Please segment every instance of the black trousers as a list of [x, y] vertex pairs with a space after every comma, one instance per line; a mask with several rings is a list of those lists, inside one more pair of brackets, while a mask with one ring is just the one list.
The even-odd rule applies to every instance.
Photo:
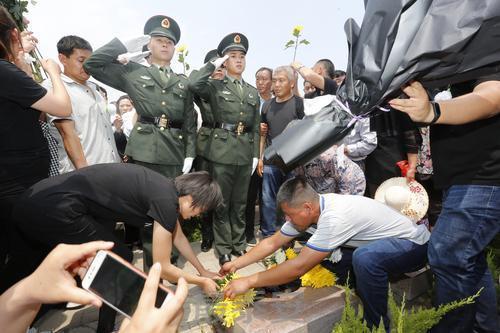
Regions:
[[14, 206], [22, 194], [30, 187], [39, 181], [48, 177], [49, 171], [49, 156], [48, 152], [44, 152], [34, 153], [29, 156], [24, 156], [4, 158], [0, 166], [0, 174], [3, 178], [0, 178], [0, 277], [4, 276], [4, 266], [10, 252], [9, 247], [12, 240], [11, 232], [12, 226], [11, 213]]
[[[251, 177], [249, 186], [248, 190], [246, 207], [245, 212], [246, 225], [245, 228], [245, 233], [247, 241], [248, 241], [255, 237], [255, 204], [258, 197], [260, 209], [262, 201], [262, 178], [258, 174], [256, 170]], [[259, 209], [259, 210], [260, 215], [263, 210]]]
[[[73, 212], [82, 210], [72, 208], [72, 204], [63, 202], [57, 207], [41, 207], [37, 209], [35, 205], [15, 208], [12, 216], [15, 223], [11, 253], [11, 259], [7, 262], [6, 277], [2, 277], [1, 286], [2, 291], [33, 272], [51, 250], [60, 243], [73, 244], [80, 244], [97, 240], [112, 241], [116, 244], [111, 250], [129, 262], [133, 259], [132, 252], [126, 247], [124, 243], [113, 234], [115, 221], [97, 221], [93, 216], [84, 214], [78, 216]], [[113, 331], [116, 312], [107, 306], [103, 305], [100, 310], [97, 332], [106, 333]]]

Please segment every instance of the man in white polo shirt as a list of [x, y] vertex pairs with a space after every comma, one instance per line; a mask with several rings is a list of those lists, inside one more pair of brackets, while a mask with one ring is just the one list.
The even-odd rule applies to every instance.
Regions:
[[[97, 90], [97, 85], [87, 81], [90, 76], [83, 70], [83, 63], [92, 53], [91, 45], [85, 40], [77, 36], [65, 36], [59, 40], [57, 45], [60, 61], [64, 68], [61, 76], [70, 97], [72, 105], [72, 115], [66, 118], [54, 117], [49, 117], [51, 133], [58, 141], [59, 169], [60, 174], [79, 169], [88, 165], [120, 162], [120, 158], [115, 144], [113, 130], [106, 109], [106, 101]], [[43, 85], [47, 87], [51, 87], [51, 83], [48, 79]]]
[[355, 250], [352, 256], [352, 264], [355, 274], [357, 295], [361, 298], [364, 308], [364, 317], [369, 326], [378, 325], [383, 317], [385, 327], [390, 327], [387, 312], [388, 280], [390, 276], [415, 271], [424, 266], [427, 258], [427, 244], [430, 234], [424, 225], [417, 225], [394, 209], [372, 199], [361, 196], [332, 194], [319, 195], [303, 178], [294, 178], [284, 182], [277, 195], [277, 204], [286, 216], [287, 221], [278, 232], [262, 241], [253, 249], [243, 256], [222, 266], [221, 273], [229, 273], [263, 259], [305, 231], [314, 233], [296, 258], [288, 260], [272, 269], [232, 281], [225, 291], [225, 296], [231, 298], [252, 288], [277, 285], [289, 282], [303, 275], [346, 243], [355, 241], [366, 244]]

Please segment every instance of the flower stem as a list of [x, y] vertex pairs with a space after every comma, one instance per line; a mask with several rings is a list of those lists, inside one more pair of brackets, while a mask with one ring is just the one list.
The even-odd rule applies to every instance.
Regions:
[[298, 44], [299, 34], [298, 36], [297, 34], [296, 39], [294, 50], [293, 62], [295, 62], [297, 50]]

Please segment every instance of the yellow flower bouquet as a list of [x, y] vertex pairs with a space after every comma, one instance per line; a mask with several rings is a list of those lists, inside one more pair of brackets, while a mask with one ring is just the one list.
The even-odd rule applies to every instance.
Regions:
[[223, 292], [224, 289], [231, 280], [239, 278], [238, 274], [232, 273], [226, 275], [219, 283], [218, 281], [220, 296], [216, 298], [215, 303], [213, 307], [213, 312], [217, 319], [221, 321], [222, 325], [228, 328], [234, 326], [235, 319], [237, 319], [245, 309], [253, 303], [256, 295], [256, 292], [252, 289], [245, 293], [237, 296], [233, 299], [224, 299]]

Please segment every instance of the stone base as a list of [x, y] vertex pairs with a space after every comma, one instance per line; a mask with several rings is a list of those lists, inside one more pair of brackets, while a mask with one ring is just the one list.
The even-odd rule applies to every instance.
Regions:
[[421, 295], [427, 292], [432, 288], [431, 283], [432, 278], [430, 269], [426, 268], [415, 272], [405, 274], [405, 278], [402, 279], [395, 282], [391, 283], [391, 289], [393, 292], [395, 299], [400, 302], [403, 297], [403, 293], [405, 296], [405, 300], [410, 301], [414, 300]]
[[[275, 332], [284, 333], [304, 333], [308, 332], [321, 333], [331, 333], [334, 324], [340, 320], [343, 312], [345, 301], [345, 294], [344, 290], [338, 287], [330, 287], [317, 289], [307, 288], [301, 288], [296, 291], [291, 293], [281, 294], [279, 298], [267, 298], [258, 301], [235, 321], [235, 325], [231, 332], [236, 333], [271, 333]], [[353, 300], [356, 308], [357, 302]]]

